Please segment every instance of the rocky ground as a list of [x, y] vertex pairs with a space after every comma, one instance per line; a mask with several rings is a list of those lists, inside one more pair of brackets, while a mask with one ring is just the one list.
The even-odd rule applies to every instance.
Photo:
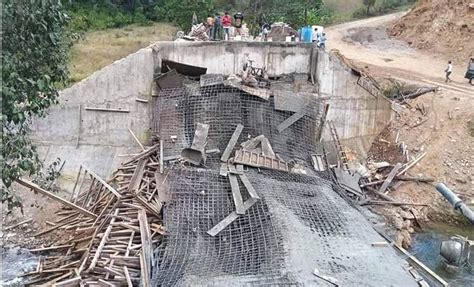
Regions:
[[[400, 150], [400, 146], [403, 142], [407, 147], [409, 157], [426, 151], [426, 156], [416, 165], [406, 173], [410, 176], [421, 177], [430, 177], [434, 179], [435, 183], [419, 183], [407, 181], [398, 181], [388, 194], [397, 201], [428, 204], [428, 207], [378, 207], [373, 209], [377, 212], [383, 214], [386, 218], [399, 231], [398, 242], [405, 240], [404, 246], [408, 247], [410, 243], [410, 234], [429, 222], [441, 222], [469, 226], [464, 217], [460, 216], [446, 200], [436, 191], [435, 184], [442, 181], [466, 202], [474, 204], [474, 135], [471, 128], [474, 118], [474, 98], [460, 96], [455, 92], [443, 90], [434, 93], [425, 94], [398, 107], [399, 112], [396, 118], [379, 137], [375, 142], [370, 152], [368, 161], [386, 161], [393, 165], [403, 160]], [[396, 142], [398, 134], [398, 145]]]

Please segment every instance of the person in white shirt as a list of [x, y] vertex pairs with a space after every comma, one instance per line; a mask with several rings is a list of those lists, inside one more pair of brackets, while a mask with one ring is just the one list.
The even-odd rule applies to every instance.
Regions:
[[452, 73], [453, 68], [452, 63], [452, 61], [448, 61], [448, 65], [446, 71], [445, 69], [446, 75], [446, 82], [450, 82], [452, 81], [450, 77], [450, 76]]

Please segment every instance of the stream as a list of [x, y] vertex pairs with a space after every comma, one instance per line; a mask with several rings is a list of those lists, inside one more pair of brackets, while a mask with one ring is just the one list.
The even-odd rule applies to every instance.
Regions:
[[474, 286], [474, 247], [471, 247], [471, 256], [470, 261], [473, 266], [470, 270], [466, 268], [462, 268], [457, 273], [449, 272], [444, 268], [443, 259], [439, 254], [441, 241], [449, 240], [449, 238], [457, 234], [466, 237], [474, 241], [474, 230], [471, 226], [459, 227], [454, 227], [444, 224], [434, 224], [425, 228], [423, 232], [417, 233], [413, 238], [412, 247], [409, 251], [418, 259], [444, 279], [452, 286]]

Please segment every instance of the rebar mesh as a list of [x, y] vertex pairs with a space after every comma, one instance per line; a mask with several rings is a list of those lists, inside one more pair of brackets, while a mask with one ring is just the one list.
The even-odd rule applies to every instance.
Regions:
[[[154, 103], [154, 133], [164, 141], [164, 157], [179, 155], [182, 149], [190, 148], [197, 123], [210, 124], [207, 149], [218, 148], [221, 152], [208, 158], [206, 167], [179, 165], [170, 167], [167, 182], [169, 199], [163, 213], [163, 220], [168, 234], [155, 251], [157, 260], [152, 282], [154, 286], [241, 286], [254, 285], [263, 286], [290, 285], [325, 286], [326, 282], [317, 279], [311, 274], [316, 266], [328, 274], [335, 274], [342, 285], [361, 286], [382, 286], [389, 282], [395, 285], [408, 286], [412, 283], [400, 268], [394, 268], [398, 262], [392, 250], [374, 250], [369, 244], [380, 239], [363, 217], [335, 192], [327, 172], [318, 173], [312, 172], [307, 175], [248, 167], [244, 172], [261, 199], [214, 237], [206, 232], [235, 210], [229, 179], [219, 173], [221, 154], [225, 149], [237, 125], [242, 124], [244, 128], [233, 151], [250, 138], [265, 134], [275, 152], [285, 161], [297, 162], [306, 167], [311, 167], [311, 154], [318, 151], [320, 117], [323, 104], [316, 97], [304, 100], [304, 116], [282, 131], [278, 132], [278, 126], [295, 112], [276, 110], [273, 96], [267, 101], [241, 91], [220, 85], [202, 88], [192, 87], [163, 90]], [[390, 272], [373, 272], [381, 263], [390, 266]], [[240, 179], [239, 185], [244, 201], [250, 196]]]
[[278, 125], [291, 116], [293, 112], [275, 110], [274, 101], [272, 97], [267, 101], [234, 88], [226, 87], [222, 84], [208, 87], [193, 87], [168, 89], [161, 91], [154, 108], [154, 133], [160, 136], [164, 141], [164, 156], [180, 155], [182, 149], [190, 147], [194, 134], [196, 123], [210, 124], [207, 149], [217, 148], [222, 152], [225, 148], [237, 125], [242, 124], [244, 128], [239, 140], [239, 144], [251, 137], [255, 137], [259, 135], [264, 135], [269, 139], [274, 151], [287, 161], [299, 159], [310, 164], [310, 154], [314, 152], [314, 148], [318, 141], [317, 132], [320, 127], [320, 119], [322, 106], [322, 101], [316, 98], [309, 99], [301, 99], [295, 98], [295, 101], [304, 101], [304, 116], [286, 129], [280, 133], [277, 129]]

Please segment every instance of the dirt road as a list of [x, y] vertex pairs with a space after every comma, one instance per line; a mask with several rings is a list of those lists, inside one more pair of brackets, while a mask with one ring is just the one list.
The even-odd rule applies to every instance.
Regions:
[[345, 57], [379, 75], [408, 80], [420, 81], [432, 85], [469, 95], [474, 97], [474, 86], [471, 86], [464, 77], [467, 65], [467, 58], [465, 63], [453, 63], [454, 65], [452, 78], [453, 82], [445, 83], [444, 79], [446, 66], [449, 59], [449, 55], [439, 55], [427, 54], [422, 51], [413, 49], [407, 43], [390, 38], [387, 34], [385, 28], [392, 22], [403, 16], [404, 11], [399, 13], [391, 14], [342, 24], [325, 28], [328, 37], [327, 48], [339, 50]]
[[[426, 94], [410, 102], [410, 106], [405, 108], [381, 136], [385, 141], [394, 142], [396, 137], [407, 145], [411, 155], [424, 151], [428, 152], [426, 157], [408, 173], [412, 175], [425, 175], [435, 178], [436, 182], [444, 182], [469, 202], [474, 199], [474, 116], [473, 112], [474, 102], [474, 88], [463, 78], [468, 63], [454, 63], [453, 82], [445, 83], [444, 74], [448, 59], [447, 55], [435, 55], [411, 48], [409, 44], [389, 37], [385, 28], [404, 14], [402, 12], [388, 15], [351, 22], [326, 28], [328, 49], [336, 49], [357, 66], [369, 71], [373, 76], [394, 78], [409, 82], [424, 83], [441, 87], [439, 92]], [[407, 200], [430, 203], [430, 208], [419, 210], [434, 221], [454, 222], [453, 208], [443, 200], [432, 185], [406, 182], [391, 193], [394, 198], [401, 201]], [[382, 212], [390, 221], [391, 214], [397, 212], [397, 208], [388, 208]], [[415, 107], [419, 105], [427, 107], [428, 112], [422, 116]], [[377, 140], [373, 146], [381, 144]], [[379, 160], [388, 160], [382, 156]], [[396, 149], [397, 145], [389, 145]]]

